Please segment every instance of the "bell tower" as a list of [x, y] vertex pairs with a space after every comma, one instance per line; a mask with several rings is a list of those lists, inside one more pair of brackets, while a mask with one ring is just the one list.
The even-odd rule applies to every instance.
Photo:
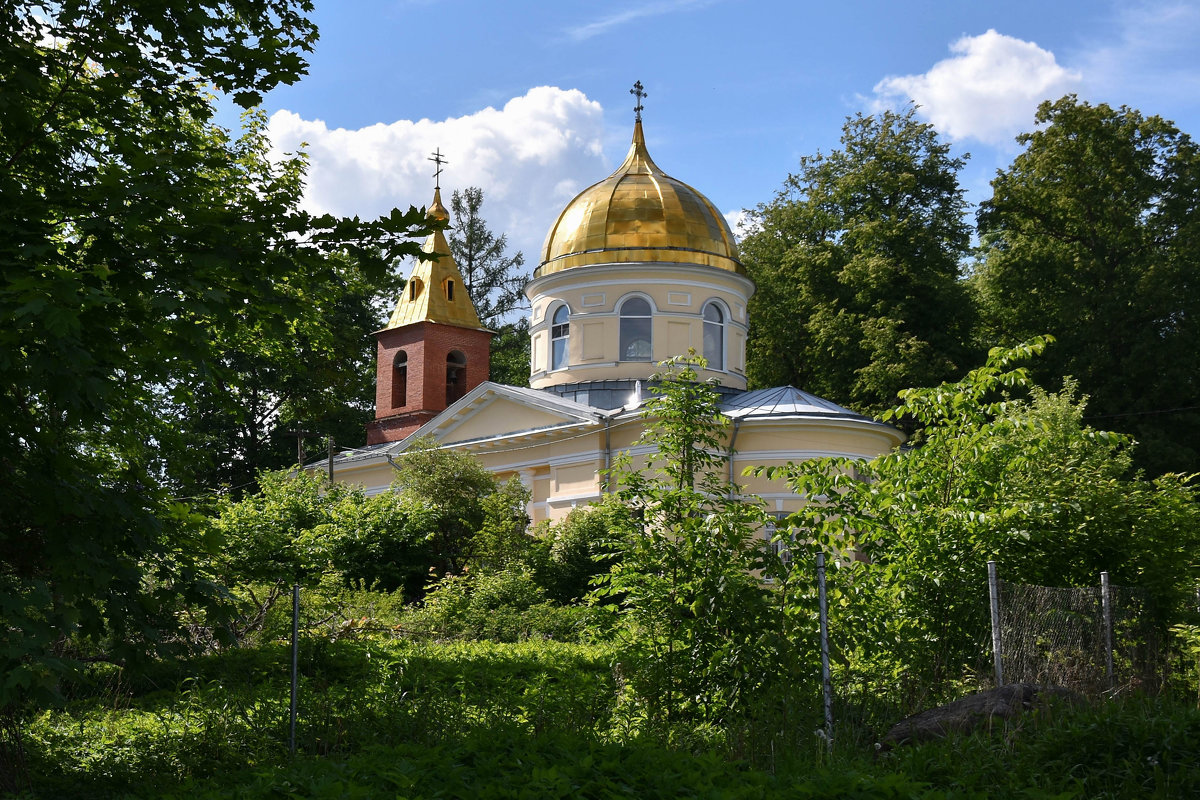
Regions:
[[[367, 425], [367, 444], [398, 441], [405, 438], [489, 377], [491, 339], [495, 334], [482, 326], [440, 226], [424, 243], [423, 251], [437, 258], [417, 261], [386, 328], [374, 333], [377, 343], [376, 419]], [[443, 224], [450, 220], [437, 184], [426, 218]], [[432, 157], [438, 167], [435, 177], [440, 176], [443, 160], [439, 151]]]

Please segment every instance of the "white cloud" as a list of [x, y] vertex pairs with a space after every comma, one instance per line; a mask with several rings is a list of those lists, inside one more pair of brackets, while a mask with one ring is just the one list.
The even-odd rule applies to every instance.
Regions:
[[511, 250], [523, 250], [528, 268], [536, 266], [544, 236], [557, 214], [577, 192], [608, 174], [602, 159], [603, 112], [600, 104], [587, 98], [581, 91], [538, 86], [509, 101], [499, 110], [489, 107], [469, 115], [440, 121], [404, 120], [352, 130], [329, 128], [323, 120], [306, 120], [286, 109], [271, 115], [268, 130], [276, 155], [297, 150], [306, 142], [310, 165], [303, 206], [311, 212], [376, 217], [394, 207], [426, 206], [432, 198], [434, 165], [427, 159], [438, 148], [448, 161], [441, 177], [444, 203], [449, 207], [451, 190], [479, 185], [484, 191], [483, 215], [494, 232], [508, 234]]
[[744, 209], [737, 209], [722, 213], [725, 219], [729, 225], [735, 237], [739, 242], [747, 236], [757, 232], [761, 227], [758, 220], [748, 211]]
[[947, 137], [957, 140], [972, 138], [990, 144], [1005, 144], [1019, 131], [1031, 129], [1036, 106], [1044, 100], [1058, 98], [1079, 85], [1082, 75], [1058, 64], [1054, 54], [1032, 43], [989, 30], [980, 36], [964, 36], [950, 46], [953, 56], [938, 62], [924, 74], [886, 77], [875, 86], [876, 107], [884, 107], [897, 98], [910, 100], [920, 106], [919, 113]]
[[659, 0], [612, 14], [589, 23], [568, 29], [567, 36], [574, 41], [582, 41], [607, 32], [612, 29], [641, 18], [661, 15], [688, 8], [697, 8], [710, 5], [716, 0]]

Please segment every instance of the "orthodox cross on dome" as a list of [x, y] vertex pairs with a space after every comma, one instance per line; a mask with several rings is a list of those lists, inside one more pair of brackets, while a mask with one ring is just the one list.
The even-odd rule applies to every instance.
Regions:
[[637, 99], [636, 104], [634, 108], [635, 112], [635, 122], [641, 122], [641, 113], [644, 108], [641, 102], [649, 94], [644, 91], [642, 83], [638, 79], [635, 83], [633, 88], [629, 90], [631, 94], [635, 95]]
[[435, 152], [432, 157], [426, 159], [434, 162], [436, 166], [436, 170], [434, 174], [435, 180], [435, 189], [440, 189], [440, 175], [442, 172], [441, 166], [448, 163], [440, 153], [440, 147], [435, 150]]

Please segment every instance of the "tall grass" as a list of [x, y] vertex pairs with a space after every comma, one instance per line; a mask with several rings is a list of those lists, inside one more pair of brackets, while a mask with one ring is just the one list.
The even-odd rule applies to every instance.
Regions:
[[298, 757], [288, 757], [288, 648], [275, 642], [160, 667], [132, 683], [111, 666], [96, 667], [89, 678], [66, 687], [69, 701], [62, 709], [42, 711], [24, 720], [33, 797], [665, 797], [890, 797], [1167, 798], [1200, 796], [1200, 713], [1187, 702], [1134, 698], [1028, 715], [991, 732], [902, 749], [878, 759], [872, 746], [890, 712], [884, 700], [845, 702], [835, 709], [839, 723], [832, 744], [820, 736], [814, 698], [782, 691], [764, 697], [738, 719], [665, 731], [650, 726], [624, 691], [614, 648], [606, 644], [365, 641], [312, 639], [302, 642]]

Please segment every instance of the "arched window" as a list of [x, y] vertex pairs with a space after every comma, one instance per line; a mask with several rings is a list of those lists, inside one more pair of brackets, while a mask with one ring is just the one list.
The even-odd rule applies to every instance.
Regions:
[[412, 277], [409, 282], [409, 300], [411, 301], [415, 300], [420, 296], [423, 285], [423, 282], [418, 277]]
[[407, 405], [407, 387], [408, 357], [406, 352], [402, 350], [396, 353], [393, 364], [392, 385], [392, 408], [400, 408]]
[[650, 361], [652, 357], [652, 324], [650, 303], [642, 297], [633, 297], [624, 301], [620, 308], [619, 361]]
[[446, 401], [447, 407], [464, 396], [466, 389], [466, 367], [467, 363], [466, 356], [461, 352], [456, 350], [450, 352], [447, 356]]
[[444, 283], [446, 300], [452, 302], [454, 299], [454, 290], [455, 288], [453, 279], [447, 278]]
[[703, 309], [703, 356], [707, 360], [709, 368], [716, 370], [724, 370], [725, 340], [725, 316], [718, 304], [710, 301]]
[[558, 307], [553, 314], [551, 326], [551, 358], [550, 369], [554, 370], [565, 368], [568, 364], [569, 320], [569, 308], [565, 304]]

